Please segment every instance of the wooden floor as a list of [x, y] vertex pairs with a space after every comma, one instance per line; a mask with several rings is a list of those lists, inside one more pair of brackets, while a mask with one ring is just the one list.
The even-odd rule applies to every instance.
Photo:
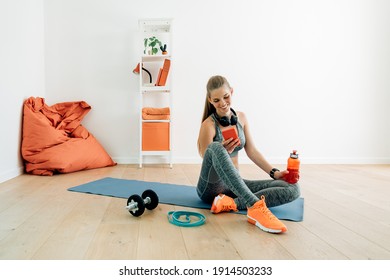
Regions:
[[[214, 215], [207, 210], [194, 209], [162, 204], [138, 218], [131, 216], [125, 209], [126, 200], [117, 198], [71, 192], [66, 190], [71, 187], [109, 176], [113, 177], [191, 185], [196, 185], [200, 165], [175, 165], [171, 170], [167, 165], [145, 167], [140, 169], [135, 165], [118, 165], [118, 166], [47, 177], [23, 175], [0, 184], [0, 259], [18, 260], [39, 259], [69, 259], [73, 260], [90, 259], [142, 259], [147, 260], [180, 259], [184, 260], [241, 259], [298, 259], [303, 260], [318, 259], [322, 260], [363, 259], [390, 260], [390, 165], [303, 165], [301, 171], [301, 181], [302, 195], [305, 199], [304, 222], [285, 222], [289, 232], [280, 235], [265, 233], [247, 222], [244, 215], [227, 213]], [[206, 214], [207, 220], [205, 225], [193, 228], [184, 228], [171, 225], [166, 218], [169, 210], [192, 210]], [[268, 178], [252, 165], [242, 165], [240, 171], [243, 177], [249, 179]]]

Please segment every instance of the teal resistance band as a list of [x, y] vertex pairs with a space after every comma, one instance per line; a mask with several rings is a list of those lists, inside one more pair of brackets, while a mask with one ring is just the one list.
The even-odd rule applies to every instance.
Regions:
[[[168, 219], [170, 223], [176, 225], [176, 226], [187, 227], [192, 227], [199, 226], [205, 223], [206, 219], [206, 218], [203, 214], [195, 212], [185, 211], [169, 211], [168, 214]], [[196, 217], [196, 221], [192, 222], [191, 221], [191, 216]], [[180, 219], [183, 215], [186, 219]]]

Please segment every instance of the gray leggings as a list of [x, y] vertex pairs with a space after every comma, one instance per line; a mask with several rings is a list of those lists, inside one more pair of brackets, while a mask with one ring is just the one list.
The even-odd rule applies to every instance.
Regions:
[[239, 210], [245, 210], [257, 202], [263, 194], [266, 198], [266, 202], [268, 207], [278, 206], [292, 201], [300, 197], [300, 193], [299, 184], [289, 184], [283, 180], [250, 180], [242, 179], [238, 171], [232, 162], [228, 153], [220, 142], [213, 142], [208, 146], [204, 155], [201, 171], [197, 187], [197, 193], [202, 200], [208, 203], [212, 203], [214, 197], [221, 193], [228, 195], [234, 199]]

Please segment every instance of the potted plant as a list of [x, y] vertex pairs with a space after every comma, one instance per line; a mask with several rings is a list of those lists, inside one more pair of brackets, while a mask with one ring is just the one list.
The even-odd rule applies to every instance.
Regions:
[[158, 47], [161, 47], [162, 45], [161, 41], [159, 40], [154, 36], [153, 37], [145, 38], [144, 41], [144, 45], [145, 49], [144, 50], [144, 54], [153, 55], [157, 54], [157, 53], [159, 49]]
[[165, 43], [164, 46], [160, 46], [160, 50], [161, 50], [163, 55], [166, 55], [167, 53], [167, 46]]

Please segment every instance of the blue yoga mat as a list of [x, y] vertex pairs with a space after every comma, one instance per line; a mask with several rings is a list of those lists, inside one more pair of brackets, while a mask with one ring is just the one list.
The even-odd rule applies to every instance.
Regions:
[[[143, 181], [122, 179], [108, 177], [67, 189], [71, 191], [92, 194], [109, 196], [128, 199], [129, 196], [135, 194], [141, 195], [144, 190], [150, 189], [156, 192], [159, 197], [159, 202], [163, 204], [168, 204], [194, 208], [206, 209], [210, 209], [211, 205], [200, 200], [196, 192], [196, 188], [192, 186]], [[269, 208], [275, 216], [282, 220], [303, 221], [304, 203], [303, 197], [292, 202], [278, 206]], [[240, 211], [241, 214], [246, 214], [246, 211]]]

